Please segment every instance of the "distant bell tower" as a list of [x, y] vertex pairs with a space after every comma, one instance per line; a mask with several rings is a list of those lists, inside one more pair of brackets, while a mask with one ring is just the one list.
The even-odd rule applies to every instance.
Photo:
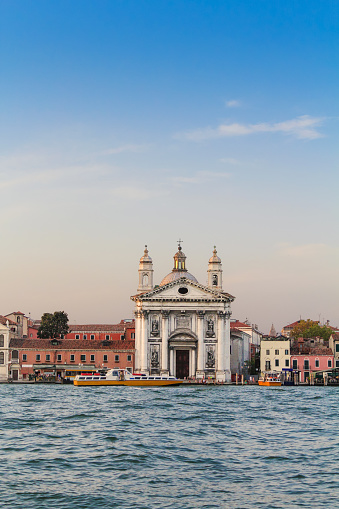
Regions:
[[222, 290], [222, 268], [221, 259], [217, 255], [216, 246], [214, 246], [213, 255], [209, 260], [207, 274], [208, 272], [208, 287], [213, 288], [218, 290]]
[[139, 271], [139, 284], [137, 292], [141, 293], [153, 290], [153, 266], [152, 259], [148, 253], [147, 245], [145, 245], [144, 255], [140, 259], [139, 268], [138, 273]]

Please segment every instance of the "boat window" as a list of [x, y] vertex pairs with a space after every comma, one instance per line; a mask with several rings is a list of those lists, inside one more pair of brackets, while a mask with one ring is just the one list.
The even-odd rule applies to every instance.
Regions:
[[95, 377], [92, 379], [97, 380], [101, 379], [99, 378], [101, 377]]
[[100, 380], [106, 380], [106, 377], [100, 377]]
[[134, 380], [138, 380], [142, 377], [137, 376], [132, 378], [136, 379]]
[[154, 377], [149, 377], [149, 380], [154, 380]]
[[112, 375], [115, 376], [119, 376], [119, 372], [117, 371], [113, 371]]
[[81, 376], [80, 375], [79, 380], [84, 380], [86, 378]]
[[161, 377], [155, 377], [156, 380], [161, 380]]
[[92, 377], [86, 377], [86, 380], [92, 380]]

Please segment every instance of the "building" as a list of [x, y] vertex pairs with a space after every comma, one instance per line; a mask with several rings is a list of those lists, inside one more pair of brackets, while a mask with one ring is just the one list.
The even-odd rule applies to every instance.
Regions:
[[329, 339], [329, 347], [333, 353], [334, 355], [334, 366], [335, 368], [339, 368], [339, 332], [336, 332], [332, 334]]
[[[17, 326], [15, 322], [1, 315], [0, 316], [0, 381], [7, 381], [10, 368], [10, 339], [16, 335]], [[15, 375], [18, 373], [14, 373], [14, 377]]]
[[135, 330], [136, 370], [145, 373], [174, 375], [179, 378], [213, 378], [219, 381], [231, 381], [230, 360], [230, 327], [231, 307], [234, 297], [222, 290], [222, 265], [215, 248], [208, 264], [208, 286], [200, 284], [194, 276], [187, 271], [186, 258], [179, 241], [178, 252], [174, 256], [174, 266], [172, 271], [162, 279], [160, 285], [153, 285], [153, 263], [146, 246], [139, 264], [139, 282], [137, 294], [131, 297], [135, 304]]
[[299, 371], [299, 382], [306, 383], [310, 381], [311, 375], [315, 376], [317, 372], [322, 372], [331, 371], [334, 366], [334, 358], [332, 350], [316, 339], [306, 339], [300, 338], [291, 345], [291, 368], [295, 371]]
[[11, 370], [10, 377], [16, 380], [26, 380], [30, 375], [41, 376], [53, 376], [63, 378], [74, 376], [74, 372], [107, 368], [124, 368], [134, 371], [134, 341], [119, 340], [115, 341], [107, 340], [102, 341], [96, 340], [89, 341], [82, 339], [45, 339], [11, 338], [10, 343], [10, 358]]
[[261, 341], [260, 354], [260, 370], [262, 374], [266, 371], [273, 371], [282, 372], [282, 368], [290, 368], [290, 339], [285, 337], [281, 336], [279, 337], [263, 337]]

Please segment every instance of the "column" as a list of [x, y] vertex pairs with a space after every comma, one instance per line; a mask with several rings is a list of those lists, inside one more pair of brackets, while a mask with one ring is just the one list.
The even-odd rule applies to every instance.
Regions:
[[169, 312], [167, 311], [162, 311], [162, 351], [161, 360], [160, 373], [164, 375], [168, 375], [169, 371], [168, 360], [168, 348], [169, 316]]
[[141, 315], [140, 311], [135, 311], [135, 364], [135, 369], [136, 371], [140, 371], [141, 367], [141, 350], [140, 352], [141, 346]]
[[146, 373], [148, 373], [147, 355], [148, 347], [148, 314], [147, 310], [142, 312], [141, 325], [141, 367], [141, 372]]
[[226, 365], [225, 358], [226, 353], [225, 350], [226, 343], [225, 339], [225, 316], [224, 312], [219, 312], [217, 320], [217, 364], [216, 369], [217, 367], [216, 377], [218, 381], [226, 381], [225, 370], [225, 363]]
[[225, 315], [225, 362], [224, 367], [226, 375], [226, 381], [229, 382], [231, 381], [231, 377], [230, 358], [231, 354], [230, 353], [230, 344], [231, 346], [230, 337], [230, 322], [231, 314], [232, 314], [230, 310], [226, 310]]
[[205, 354], [204, 349], [204, 317], [205, 311], [197, 311], [197, 330], [198, 342], [197, 361], [197, 365], [196, 378], [204, 378], [204, 358]]
[[171, 376], [175, 376], [174, 369], [174, 348], [170, 348], [170, 374]]
[[191, 358], [190, 371], [190, 375], [191, 377], [195, 377], [196, 375], [196, 350], [197, 349], [193, 348], [191, 350]]

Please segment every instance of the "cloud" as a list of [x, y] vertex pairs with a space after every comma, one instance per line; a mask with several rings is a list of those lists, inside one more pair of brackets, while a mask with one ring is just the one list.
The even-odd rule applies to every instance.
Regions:
[[241, 162], [239, 160], [232, 158], [222, 158], [218, 160], [220, 161], [218, 162], [234, 165], [241, 165]]
[[138, 152], [142, 152], [146, 150], [151, 146], [149, 145], [140, 145], [126, 144], [128, 145], [123, 145], [119, 147], [112, 148], [101, 152], [100, 153], [99, 155], [112, 155], [121, 153], [126, 152], [131, 152], [135, 153]]
[[226, 107], [230, 108], [234, 108], [239, 107], [241, 106], [241, 102], [238, 100], [228, 100], [230, 101], [226, 101]]
[[281, 133], [285, 135], [293, 136], [299, 139], [316, 139], [324, 136], [315, 129], [322, 124], [325, 119], [304, 115], [291, 120], [275, 123], [240, 124], [238, 123], [222, 124], [215, 128], [209, 127], [175, 135], [177, 139], [185, 139], [198, 142], [210, 139], [216, 139], [226, 137], [231, 137], [262, 133]]
[[293, 257], [298, 258], [306, 258], [316, 256], [323, 254], [331, 248], [325, 244], [321, 243], [313, 243], [301, 245], [293, 245], [289, 243], [282, 243], [277, 246], [283, 256]]

